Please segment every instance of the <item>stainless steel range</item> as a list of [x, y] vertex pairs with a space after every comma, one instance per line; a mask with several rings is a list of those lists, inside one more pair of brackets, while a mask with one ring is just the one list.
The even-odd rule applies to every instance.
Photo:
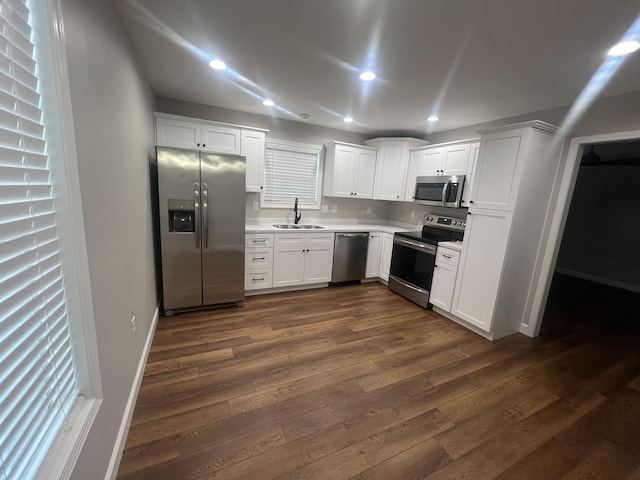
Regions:
[[423, 219], [423, 230], [415, 232], [400, 232], [395, 234], [394, 238], [390, 271], [388, 286], [393, 291], [426, 308], [430, 308], [429, 298], [435, 263], [437, 244], [444, 241], [461, 241], [464, 235], [465, 221], [460, 219], [427, 214]]

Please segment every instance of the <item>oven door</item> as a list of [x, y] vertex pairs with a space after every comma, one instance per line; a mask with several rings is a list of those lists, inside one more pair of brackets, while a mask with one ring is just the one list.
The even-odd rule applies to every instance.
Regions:
[[436, 246], [430, 244], [395, 236], [393, 246], [388, 287], [427, 309], [435, 263]]

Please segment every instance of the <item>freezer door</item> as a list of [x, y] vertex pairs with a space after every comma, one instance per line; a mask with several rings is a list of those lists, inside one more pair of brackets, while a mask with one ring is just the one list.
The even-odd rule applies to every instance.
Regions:
[[245, 194], [245, 158], [238, 156], [211, 154], [202, 152], [201, 159], [202, 203], [203, 229], [202, 234], [203, 304], [208, 305], [224, 303], [240, 302], [244, 300]]
[[201, 239], [200, 233], [201, 223], [199, 216], [201, 210], [199, 197], [200, 193], [200, 154], [196, 152], [166, 148], [157, 148], [160, 223], [163, 290], [163, 303], [165, 310], [170, 310], [202, 306]]

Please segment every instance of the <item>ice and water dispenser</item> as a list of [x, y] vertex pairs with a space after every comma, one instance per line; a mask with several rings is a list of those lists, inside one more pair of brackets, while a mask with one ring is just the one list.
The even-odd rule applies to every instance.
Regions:
[[195, 202], [192, 200], [179, 200], [169, 199], [168, 202], [169, 228], [169, 232], [176, 233], [195, 233]]

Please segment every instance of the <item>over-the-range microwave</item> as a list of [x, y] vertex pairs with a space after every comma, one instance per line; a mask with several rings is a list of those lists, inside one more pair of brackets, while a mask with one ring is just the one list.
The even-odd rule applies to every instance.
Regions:
[[437, 176], [419, 176], [416, 180], [416, 186], [414, 198], [414, 202], [419, 204], [437, 206], [455, 207], [460, 208], [465, 179], [465, 175], [450, 176], [442, 175]]

